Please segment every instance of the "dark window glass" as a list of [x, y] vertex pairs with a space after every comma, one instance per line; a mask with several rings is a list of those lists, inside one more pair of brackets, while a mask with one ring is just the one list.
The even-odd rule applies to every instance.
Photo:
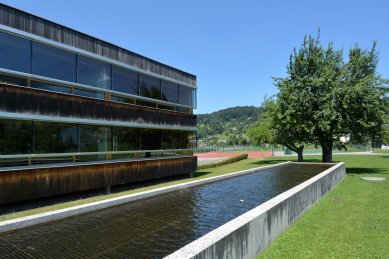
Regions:
[[180, 133], [176, 131], [163, 131], [163, 149], [180, 149]]
[[28, 73], [30, 73], [31, 61], [31, 41], [21, 38], [5, 33], [0, 33], [0, 67], [2, 68]]
[[125, 151], [136, 150], [140, 150], [140, 136], [139, 129], [129, 128], [128, 128], [117, 127], [113, 128], [113, 150], [116, 151]]
[[160, 130], [148, 129], [141, 129], [141, 149], [144, 150], [160, 150], [162, 147], [162, 135]]
[[139, 75], [140, 89], [140, 95], [146, 97], [160, 100], [161, 98], [160, 80], [146, 75], [141, 74]]
[[27, 86], [27, 80], [23, 78], [16, 77], [5, 75], [0, 75], [0, 82], [2, 82], [12, 84], [23, 86]]
[[25, 154], [32, 153], [32, 121], [2, 120], [0, 120], [0, 155], [11, 154]]
[[95, 98], [100, 99], [104, 99], [104, 93], [92, 91], [77, 89], [76, 89], [74, 93], [76, 95], [87, 97]]
[[156, 103], [149, 102], [141, 100], [136, 100], [136, 104], [142, 106], [151, 107], [156, 108]]
[[125, 103], [130, 104], [134, 104], [134, 99], [132, 99], [124, 97], [115, 96], [111, 96], [111, 101]]
[[190, 149], [195, 147], [196, 145], [196, 136], [194, 132], [187, 132], [183, 131], [182, 133], [181, 131], [181, 149]]
[[78, 151], [77, 146], [77, 126], [73, 124], [67, 124], [44, 122], [34, 122], [35, 145], [35, 149], [34, 153], [69, 153]]
[[38, 75], [57, 79], [72, 82], [76, 82], [76, 55], [63, 50], [46, 45], [34, 42], [32, 44], [32, 73]]
[[109, 127], [97, 126], [79, 125], [79, 137], [80, 143], [79, 147], [81, 152], [99, 152], [110, 151], [112, 146], [111, 141], [111, 131]]
[[113, 90], [129, 94], [138, 95], [139, 93], [138, 77], [138, 73], [121, 68], [114, 66], [112, 66], [112, 88]]
[[162, 81], [161, 82], [162, 100], [175, 103], [178, 103], [178, 98], [179, 90], [178, 85], [170, 82]]
[[180, 84], [179, 91], [179, 103], [185, 105], [189, 106], [193, 106], [194, 92], [194, 90], [188, 87], [182, 86]]
[[158, 108], [161, 109], [169, 110], [174, 111], [176, 110], [176, 107], [168, 105], [166, 105], [158, 104]]
[[56, 85], [39, 82], [32, 82], [30, 87], [46, 90], [58, 92], [71, 94], [72, 92], [70, 88]]
[[82, 56], [77, 56], [77, 79], [78, 83], [101, 88], [106, 89], [110, 89], [110, 65], [99, 61]]
[[176, 111], [184, 113], [190, 113], [190, 109], [188, 108], [181, 107], [177, 107], [176, 110]]

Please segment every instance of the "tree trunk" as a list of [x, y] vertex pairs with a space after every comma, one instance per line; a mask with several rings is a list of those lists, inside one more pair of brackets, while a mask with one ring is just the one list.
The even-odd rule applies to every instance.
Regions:
[[331, 140], [327, 142], [321, 144], [322, 148], [322, 162], [325, 163], [332, 163], [332, 155], [333, 141]]
[[300, 150], [301, 149], [297, 150], [298, 160], [298, 162], [303, 162], [304, 161], [303, 158], [303, 150], [302, 149]]

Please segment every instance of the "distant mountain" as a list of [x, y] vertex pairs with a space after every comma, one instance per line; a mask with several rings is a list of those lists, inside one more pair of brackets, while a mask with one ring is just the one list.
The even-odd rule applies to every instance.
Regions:
[[248, 129], [258, 123], [263, 108], [252, 106], [238, 106], [235, 107], [224, 109], [208, 114], [198, 114], [197, 120], [198, 132], [198, 140], [203, 143], [206, 141], [210, 144], [223, 143], [230, 144], [247, 144], [247, 139], [244, 134]]

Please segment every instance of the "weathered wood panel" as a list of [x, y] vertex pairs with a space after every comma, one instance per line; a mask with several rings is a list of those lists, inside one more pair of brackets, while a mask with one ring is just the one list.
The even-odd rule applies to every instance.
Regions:
[[88, 119], [92, 119], [114, 121], [121, 121], [139, 123], [145, 123], [168, 126], [196, 127], [196, 115], [187, 114], [164, 110], [147, 108], [139, 106], [83, 97], [79, 96], [43, 91], [38, 89], [14, 86], [0, 83], [0, 111], [39, 115], [66, 117]]
[[50, 168], [15, 170], [0, 172], [0, 204], [51, 196], [61, 194], [89, 190], [146, 180], [179, 175], [188, 175], [192, 173], [196, 170], [197, 162], [197, 157], [183, 157], [179, 158], [174, 158], [151, 160], [134, 161], [88, 165], [69, 166]]
[[61, 43], [90, 52], [95, 54], [121, 62], [129, 65], [183, 82], [196, 86], [196, 76], [190, 74], [140, 55], [114, 45], [77, 31], [39, 17], [8, 6], [0, 3], [0, 23], [7, 26], [52, 40]]

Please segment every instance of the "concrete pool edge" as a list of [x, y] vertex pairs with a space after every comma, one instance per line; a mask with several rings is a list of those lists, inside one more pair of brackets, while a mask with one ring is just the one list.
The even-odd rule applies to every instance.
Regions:
[[0, 233], [7, 232], [31, 226], [61, 219], [82, 214], [123, 204], [133, 201], [158, 195], [182, 189], [218, 181], [243, 175], [291, 163], [291, 161], [284, 162], [271, 165], [244, 170], [198, 180], [191, 181], [174, 185], [137, 193], [101, 200], [103, 201], [93, 202], [89, 203], [52, 211], [41, 213], [0, 222]]
[[345, 162], [334, 164], [331, 168], [330, 168], [300, 184], [245, 213], [203, 236], [166, 257], [164, 257], [169, 259], [178, 258], [182, 259], [187, 258], [255, 258], [260, 254], [279, 236], [288, 229], [291, 224], [296, 220], [325, 194], [336, 186], [345, 177]]

